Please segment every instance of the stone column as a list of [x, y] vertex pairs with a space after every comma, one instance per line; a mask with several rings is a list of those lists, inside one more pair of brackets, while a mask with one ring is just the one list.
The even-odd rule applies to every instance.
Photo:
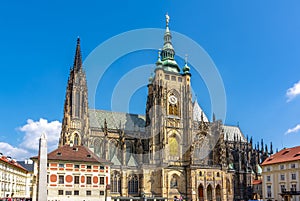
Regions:
[[215, 201], [216, 201], [216, 193], [215, 184], [213, 188], [212, 186], [212, 200]]
[[43, 133], [40, 138], [39, 142], [39, 146], [38, 165], [38, 184], [37, 195], [38, 193], [37, 200], [40, 201], [47, 201], [47, 142], [46, 135], [47, 134]]
[[121, 183], [122, 181], [121, 186], [121, 196], [126, 196], [124, 197], [128, 196], [128, 187], [127, 178], [128, 174], [127, 176], [126, 172], [122, 172]]
[[207, 187], [206, 189], [207, 185], [206, 187], [206, 181], [204, 184], [203, 191], [203, 195], [204, 201], [207, 201]]

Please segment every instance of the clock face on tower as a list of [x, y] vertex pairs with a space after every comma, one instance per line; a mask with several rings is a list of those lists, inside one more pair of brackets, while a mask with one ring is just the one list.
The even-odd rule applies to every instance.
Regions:
[[169, 103], [174, 104], [178, 103], [177, 102], [177, 99], [174, 95], [170, 95], [169, 98]]

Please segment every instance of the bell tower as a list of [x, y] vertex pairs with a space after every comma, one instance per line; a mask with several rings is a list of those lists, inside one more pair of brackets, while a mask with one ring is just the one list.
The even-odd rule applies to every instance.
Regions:
[[191, 141], [192, 115], [192, 98], [190, 82], [191, 75], [189, 66], [186, 59], [186, 63], [182, 70], [182, 72], [174, 58], [175, 56], [175, 51], [172, 44], [172, 36], [169, 27], [169, 16], [166, 14], [166, 30], [164, 36], [164, 43], [162, 51], [159, 53], [158, 60], [156, 63], [155, 73], [154, 77], [149, 78], [147, 103], [146, 108], [146, 131], [150, 137], [149, 143], [150, 157], [150, 163], [157, 164], [162, 163], [166, 164], [180, 161], [182, 162], [188, 160], [186, 152], [188, 151], [189, 143]]
[[80, 40], [78, 37], [77, 42], [76, 50], [73, 67], [70, 69], [70, 73], [66, 93], [64, 108], [64, 115], [62, 125], [62, 130], [60, 136], [59, 143], [59, 147], [68, 144], [80, 145], [84, 145], [88, 146], [89, 127], [88, 106], [88, 95], [85, 71], [82, 67], [82, 60], [80, 46]]

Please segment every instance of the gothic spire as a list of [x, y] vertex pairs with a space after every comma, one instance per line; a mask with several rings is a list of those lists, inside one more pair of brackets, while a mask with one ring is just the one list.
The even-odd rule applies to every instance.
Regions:
[[[88, 145], [89, 128], [88, 104], [88, 100], [87, 96], [88, 92], [85, 73], [82, 69], [82, 62], [80, 46], [80, 40], [81, 39], [77, 38], [77, 42], [76, 49], [73, 66], [70, 71], [66, 93], [65, 99], [64, 110], [64, 114], [61, 133], [59, 141], [59, 147], [67, 144], [74, 143], [74, 145]], [[75, 124], [79, 126], [74, 127]]]
[[77, 43], [75, 55], [74, 61], [73, 68], [76, 72], [80, 70], [82, 67], [82, 60], [81, 56], [80, 43], [80, 39], [78, 36], [77, 41]]

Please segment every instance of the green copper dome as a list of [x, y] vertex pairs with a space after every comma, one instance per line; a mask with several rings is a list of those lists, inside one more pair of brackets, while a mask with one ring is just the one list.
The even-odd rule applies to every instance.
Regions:
[[183, 70], [184, 74], [189, 73], [190, 73], [189, 70], [190, 72], [190, 68], [187, 64], [187, 62], [183, 68]]
[[164, 63], [162, 63], [160, 54], [161, 54], [159, 50], [158, 55], [158, 59], [156, 63], [157, 68], [162, 68], [162, 64]]

